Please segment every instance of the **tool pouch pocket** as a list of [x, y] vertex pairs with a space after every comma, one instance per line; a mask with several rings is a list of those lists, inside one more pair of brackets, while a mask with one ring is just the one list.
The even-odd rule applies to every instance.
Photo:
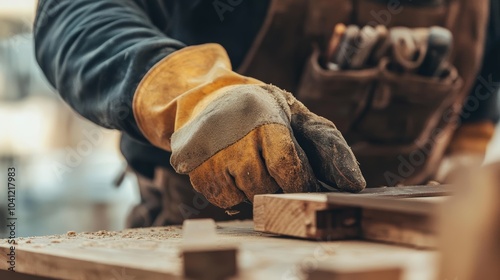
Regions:
[[397, 1], [393, 0], [359, 0], [356, 12], [357, 23], [359, 26], [370, 25], [376, 25], [381, 24], [388, 27], [403, 26], [411, 28], [420, 27], [426, 27], [435, 25], [439, 26], [443, 26], [447, 17], [449, 0], [401, 0]]
[[441, 77], [426, 77], [409, 73], [397, 73], [390, 71], [389, 61], [385, 59], [381, 61], [378, 83], [373, 91], [373, 95], [365, 113], [353, 129], [363, 139], [373, 143], [390, 144], [409, 144], [418, 139], [427, 139], [432, 132], [443, 120], [445, 111], [450, 108], [460, 92], [462, 82], [453, 66], [448, 66]]
[[376, 79], [378, 75], [378, 69], [350, 70], [335, 71], [322, 68], [319, 62], [319, 51], [315, 50], [309, 58], [305, 67], [297, 92], [297, 98], [302, 102], [313, 112], [332, 121], [342, 133], [346, 133], [365, 108]]

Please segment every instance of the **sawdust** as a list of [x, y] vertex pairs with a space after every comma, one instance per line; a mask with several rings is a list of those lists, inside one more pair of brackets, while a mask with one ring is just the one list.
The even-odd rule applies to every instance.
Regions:
[[104, 230], [99, 230], [101, 231], [91, 233], [91, 235], [95, 236], [104, 237], [112, 237], [117, 235], [117, 232], [113, 232]]
[[[62, 246], [75, 246], [75, 248], [102, 248], [121, 249], [144, 250], [150, 250], [152, 251], [173, 246], [177, 246], [181, 241], [182, 235], [182, 230], [180, 226], [161, 227], [134, 229], [127, 229], [120, 231], [113, 231], [101, 230], [94, 232], [78, 232], [71, 230], [64, 234], [34, 237], [18, 238], [19, 243], [30, 248], [48, 248]], [[0, 240], [0, 244], [7, 241], [5, 240]]]

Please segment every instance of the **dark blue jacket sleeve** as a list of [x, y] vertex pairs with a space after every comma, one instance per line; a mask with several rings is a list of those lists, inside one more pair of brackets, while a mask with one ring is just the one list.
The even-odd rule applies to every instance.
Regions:
[[[152, 21], [148, 15], [151, 5], [146, 5], [147, 0], [39, 0], [34, 29], [36, 57], [38, 62], [49, 81], [57, 90], [65, 101], [80, 114], [91, 121], [104, 127], [122, 130], [137, 139], [143, 139], [134, 119], [132, 108], [132, 101], [135, 90], [142, 78], [153, 65], [172, 52], [183, 47], [182, 43], [166, 36]], [[168, 4], [161, 4], [169, 1], [151, 1], [159, 6], [152, 8], [168, 17]]]

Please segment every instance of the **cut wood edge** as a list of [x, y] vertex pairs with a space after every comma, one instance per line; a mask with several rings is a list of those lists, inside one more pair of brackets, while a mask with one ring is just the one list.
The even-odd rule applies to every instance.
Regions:
[[[326, 201], [326, 197], [317, 197], [312, 194], [303, 194], [263, 195], [258, 195], [254, 197], [254, 230], [262, 232], [266, 232], [286, 235], [303, 238], [320, 238], [321, 236], [316, 227], [317, 219], [316, 215], [317, 211], [329, 209]], [[272, 209], [268, 206], [272, 204]]]
[[[436, 201], [416, 200], [398, 198], [357, 196], [353, 195], [315, 193], [307, 194], [261, 195], [255, 197], [254, 206], [254, 229], [258, 231], [310, 239], [331, 240], [360, 238], [371, 241], [375, 241], [421, 248], [435, 248], [437, 244], [434, 218], [440, 205]], [[321, 224], [322, 219], [330, 223], [326, 226]], [[353, 228], [347, 225], [348, 220], [352, 220]], [[358, 208], [359, 214], [355, 215]], [[347, 211], [349, 215], [343, 215]]]

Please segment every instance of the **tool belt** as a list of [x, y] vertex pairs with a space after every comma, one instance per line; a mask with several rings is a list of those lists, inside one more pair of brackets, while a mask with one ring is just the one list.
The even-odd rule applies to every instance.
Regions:
[[178, 174], [170, 167], [158, 167], [155, 170], [153, 179], [148, 178], [130, 168], [128, 169], [136, 175], [140, 193], [141, 199], [140, 203], [133, 208], [129, 214], [126, 223], [126, 227], [130, 228], [173, 225], [181, 224], [185, 219], [196, 219], [211, 218], [217, 221], [224, 221], [238, 219], [252, 219], [252, 205], [248, 203], [243, 203], [232, 208], [237, 212], [237, 216], [231, 216], [222, 209], [210, 204], [203, 195], [195, 191], [190, 183], [189, 176]]
[[[433, 178], [458, 123], [458, 117], [479, 71], [483, 52], [488, 14], [489, 0], [320, 0], [275, 0], [271, 2], [267, 18], [244, 62], [238, 72], [274, 84], [292, 92], [312, 111], [334, 122], [350, 144], [358, 160], [369, 187], [385, 185], [420, 184]], [[360, 69], [328, 70], [320, 65], [320, 58], [337, 23], [353, 24], [361, 27], [367, 25], [384, 25], [388, 28], [395, 27], [421, 28], [439, 26], [448, 29], [454, 37], [453, 50], [443, 75], [436, 77], [423, 76], [416, 73], [402, 73], [391, 70], [389, 59], [383, 58], [373, 67]]]

